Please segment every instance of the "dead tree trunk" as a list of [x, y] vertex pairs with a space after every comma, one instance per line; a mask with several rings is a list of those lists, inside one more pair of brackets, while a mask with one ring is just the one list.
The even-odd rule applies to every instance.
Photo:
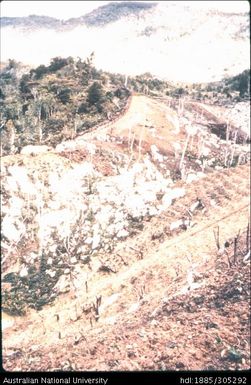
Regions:
[[246, 253], [248, 253], [250, 248], [250, 223], [248, 223], [246, 237]]
[[214, 236], [216, 243], [218, 251], [220, 248], [220, 243], [219, 232], [220, 234], [219, 225], [217, 228], [217, 232], [213, 231], [214, 232]]
[[179, 167], [180, 171], [182, 170], [183, 166], [184, 159], [185, 155], [188, 145], [190, 137], [190, 134], [188, 134], [187, 137], [184, 148], [182, 154]]

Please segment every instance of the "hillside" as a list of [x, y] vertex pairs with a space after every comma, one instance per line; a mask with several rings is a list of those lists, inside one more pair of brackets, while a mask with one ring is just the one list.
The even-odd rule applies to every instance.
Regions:
[[95, 50], [95, 65], [100, 69], [116, 73], [122, 73], [135, 76], [145, 72], [150, 72], [156, 76], [167, 80], [191, 82], [218, 81], [226, 75], [231, 76], [236, 75], [249, 67], [249, 19], [248, 12], [232, 12], [229, 6], [229, 11], [221, 12], [212, 2], [210, 6], [201, 7], [179, 2], [161, 2], [157, 3], [145, 2], [112, 2], [96, 9], [88, 14], [66, 20], [60, 20], [43, 16], [32, 15], [24, 18], [16, 18], [5, 17], [1, 18], [2, 60], [6, 61], [10, 58], [35, 66], [42, 63], [48, 65], [51, 58], [57, 56], [87, 57]]
[[120, 114], [126, 104], [129, 92], [124, 86], [125, 78], [121, 75], [115, 75], [96, 70], [92, 63], [92, 55], [83, 62], [80, 58], [76, 61], [71, 57], [65, 58], [55, 57], [48, 66], [41, 65], [34, 69], [29, 69], [16, 61], [12, 60], [2, 69], [0, 77], [0, 101], [2, 109], [2, 116], [1, 149], [3, 155], [20, 151], [27, 144], [43, 144], [54, 146], [64, 139], [73, 137], [107, 119], [111, 119]]
[[27, 30], [32, 29], [46, 28], [53, 29], [57, 28], [61, 25], [61, 21], [57, 19], [51, 17], [45, 16], [31, 15], [27, 17], [2, 17], [1, 20], [1, 28], [8, 27], [21, 27], [27, 29]]
[[2, 200], [3, 204], [2, 241], [2, 286], [4, 367], [8, 370], [144, 370], [247, 369], [249, 365], [249, 348], [250, 334], [248, 313], [249, 239], [249, 148], [235, 137], [227, 140], [205, 128], [206, 123], [222, 124], [206, 110], [206, 106], [198, 103], [197, 108], [204, 112], [199, 114], [187, 101], [182, 108], [177, 109], [176, 100], [158, 100], [141, 95], [133, 95], [125, 112], [115, 121], [107, 122], [69, 141], [65, 141], [46, 153], [30, 152], [2, 157]]
[[[94, 54], [84, 60], [76, 59], [72, 57], [64, 58], [59, 57], [53, 58], [48, 66], [41, 65], [35, 68], [31, 68], [13, 60], [9, 60], [8, 63], [2, 64], [0, 80], [1, 130], [1, 151], [2, 155], [14, 154], [20, 152], [27, 145], [46, 145], [53, 148], [63, 140], [73, 138], [103, 122], [116, 120], [126, 110], [131, 93], [137, 92], [164, 100], [178, 109], [188, 100], [207, 104], [207, 109], [217, 110], [216, 115], [222, 115], [222, 120], [216, 117], [216, 121], [224, 125], [229, 120], [235, 128], [239, 130], [240, 135], [249, 137], [249, 127], [250, 127], [248, 102], [250, 95], [249, 81], [250, 77], [248, 70], [234, 77], [229, 77], [215, 83], [207, 83], [190, 85], [160, 80], [149, 73], [142, 74], [135, 77], [128, 77], [97, 70], [93, 64]], [[193, 108], [199, 109], [199, 106]]]
[[[117, 2], [87, 2], [20, 2], [4, 2], [1, 24], [0, 102], [1, 194], [1, 306], [2, 357], [4, 382], [32, 382], [28, 372], [51, 372], [49, 383], [70, 383], [61, 379], [62, 375], [76, 376], [74, 383], [109, 383], [102, 373], [144, 372], [149, 383], [148, 372], [167, 374], [171, 372], [214, 371], [215, 380], [223, 383], [231, 377], [218, 377], [218, 371], [231, 371], [241, 381], [250, 368], [250, 110], [249, 23], [247, 2], [166, 2], [121, 1]], [[35, 9], [35, 14], [28, 16], [28, 11]]]
[[157, 3], [145, 2], [137, 2], [129, 1], [131, 2], [126, 2], [120, 1], [122, 2], [114, 2], [100, 7], [80, 18], [70, 19], [67, 22], [67, 24], [80, 25], [80, 23], [84, 23], [88, 26], [101, 27], [127, 17], [133, 16], [133, 17], [137, 16], [140, 17], [144, 11], [148, 11], [157, 6]]
[[76, 18], [71, 18], [67, 20], [61, 20], [54, 18], [45, 16], [31, 15], [27, 17], [1, 17], [1, 27], [5, 27], [9, 26], [16, 27], [21, 27], [27, 30], [44, 28], [59, 29], [69, 29], [82, 25], [103, 27], [106, 24], [108, 24], [124, 18], [137, 15], [154, 7], [156, 7], [157, 3], [132, 2], [134, 1], [126, 2], [115, 2], [99, 7], [93, 11], [83, 16]]
[[[216, 252], [213, 236], [213, 227], [220, 223], [222, 243], [227, 240], [232, 244], [236, 235], [236, 228], [245, 229], [248, 209], [241, 210], [238, 203], [238, 214], [232, 213], [228, 219], [222, 220], [226, 212], [223, 207], [216, 210], [219, 216], [210, 223], [210, 217], [205, 219], [201, 227], [177, 237], [175, 241], [149, 239], [144, 250], [143, 260], [128, 249], [128, 258], [118, 274], [103, 272], [98, 280], [88, 278], [88, 285], [86, 290], [84, 275], [82, 290], [75, 289], [73, 280], [67, 294], [51, 308], [47, 307], [38, 313], [32, 312], [26, 317], [9, 319], [9, 328], [4, 331], [4, 367], [9, 371], [22, 369], [28, 371], [40, 370], [61, 371], [100, 371], [177, 370], [241, 370], [250, 368], [249, 353], [250, 329], [248, 306], [248, 295], [249, 265], [243, 256], [246, 252], [246, 230], [239, 242], [240, 251], [233, 264], [227, 263], [227, 252], [232, 262], [234, 253], [232, 247], [223, 255]], [[98, 307], [98, 317], [95, 311], [97, 297], [102, 299]], [[133, 263], [128, 269], [127, 262]], [[201, 250], [198, 256], [197, 247]], [[237, 174], [232, 174], [234, 180]], [[196, 233], [196, 248], [194, 239]], [[181, 254], [186, 258], [180, 259]]]

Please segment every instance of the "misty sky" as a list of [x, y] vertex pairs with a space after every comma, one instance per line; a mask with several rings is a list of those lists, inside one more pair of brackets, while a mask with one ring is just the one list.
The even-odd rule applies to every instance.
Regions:
[[60, 19], [68, 19], [72, 17], [78, 17], [83, 15], [89, 12], [98, 7], [109, 3], [109, 1], [19, 1], [12, 1], [4, 0], [1, 5], [1, 16], [12, 16], [10, 17], [19, 16], [27, 16], [33, 14], [39, 15], [43, 15], [53, 17]]
[[[83, 15], [102, 5], [109, 3], [111, 1], [19, 1], [21, 0], [16, 1], [4, 0], [1, 4], [1, 17], [10, 16], [14, 17], [27, 16], [32, 14], [49, 16], [61, 19], [67, 19], [73, 17], [78, 17]], [[239, 0], [237, 1], [185, 1], [185, 3], [197, 8], [202, 8], [213, 7], [225, 12], [247, 12], [249, 9], [249, 3], [245, 0]], [[178, 3], [182, 3], [179, 0]]]

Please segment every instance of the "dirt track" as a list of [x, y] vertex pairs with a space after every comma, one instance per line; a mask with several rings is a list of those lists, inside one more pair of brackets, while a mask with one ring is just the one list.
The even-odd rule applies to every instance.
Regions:
[[175, 138], [176, 127], [173, 122], [176, 116], [175, 112], [162, 104], [160, 104], [154, 100], [142, 95], [133, 95], [126, 113], [119, 118], [116, 122], [109, 122], [97, 128], [98, 130], [94, 129], [89, 133], [83, 134], [76, 139], [80, 141], [82, 137], [86, 140], [94, 139], [97, 134], [100, 136], [103, 134], [115, 135], [122, 139], [127, 138], [149, 143], [153, 142], [157, 145], [163, 147], [163, 140], [168, 148], [169, 141], [171, 143]]

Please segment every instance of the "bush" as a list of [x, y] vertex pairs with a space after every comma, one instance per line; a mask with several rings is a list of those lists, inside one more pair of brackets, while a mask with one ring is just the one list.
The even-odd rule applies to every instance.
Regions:
[[60, 119], [48, 119], [46, 122], [45, 128], [45, 132], [56, 132], [63, 129], [65, 123], [64, 120]]
[[29, 84], [28, 84], [30, 79], [29, 75], [25, 74], [26, 75], [23, 75], [20, 81], [20, 83], [19, 88], [21, 93], [24, 94], [31, 94], [31, 92]]
[[108, 91], [107, 93], [106, 91], [105, 97], [107, 100], [112, 101], [113, 97], [114, 97], [114, 93], [112, 91]]
[[179, 95], [181, 95], [185, 93], [185, 92], [184, 88], [180, 87], [181, 88], [176, 89], [176, 93]]
[[87, 74], [85, 73], [83, 73], [83, 75], [81, 83], [83, 86], [88, 86], [89, 82], [89, 78]]
[[35, 78], [37, 79], [41, 79], [43, 75], [46, 75], [44, 74], [48, 73], [48, 69], [45, 65], [41, 65], [36, 68], [37, 69], [31, 70], [32, 71], [30, 72], [35, 74]]
[[2, 90], [1, 88], [0, 91], [0, 99], [4, 100], [5, 99], [5, 95]]
[[69, 102], [71, 94], [71, 90], [69, 88], [65, 88], [60, 91], [59, 92], [57, 95], [58, 98], [63, 104], [67, 104]]
[[8, 69], [17, 69], [18, 67], [18, 62], [15, 62], [17, 61], [13, 59], [9, 59], [8, 65]]
[[85, 113], [89, 112], [88, 105], [86, 102], [83, 102], [83, 104], [82, 102], [78, 108], [78, 111], [76, 112], [81, 113]]
[[120, 87], [122, 88], [118, 88], [115, 92], [115, 94], [114, 92], [115, 96], [121, 99], [125, 98], [129, 96], [129, 92], [126, 88]]
[[244, 96], [244, 94], [248, 92], [249, 88], [250, 80], [250, 72], [249, 70], [245, 70], [240, 74], [229, 79], [227, 79], [226, 84], [229, 85], [230, 89], [235, 91], [239, 91], [239, 95], [240, 97]]
[[52, 59], [50, 64], [48, 68], [49, 71], [51, 72], [55, 72], [62, 68], [68, 64], [68, 60], [64, 58], [58, 57], [56, 57]]
[[103, 88], [101, 84], [97, 82], [94, 82], [89, 88], [87, 92], [87, 102], [91, 105], [95, 105], [98, 103], [102, 102], [103, 96], [104, 98], [104, 93]]

